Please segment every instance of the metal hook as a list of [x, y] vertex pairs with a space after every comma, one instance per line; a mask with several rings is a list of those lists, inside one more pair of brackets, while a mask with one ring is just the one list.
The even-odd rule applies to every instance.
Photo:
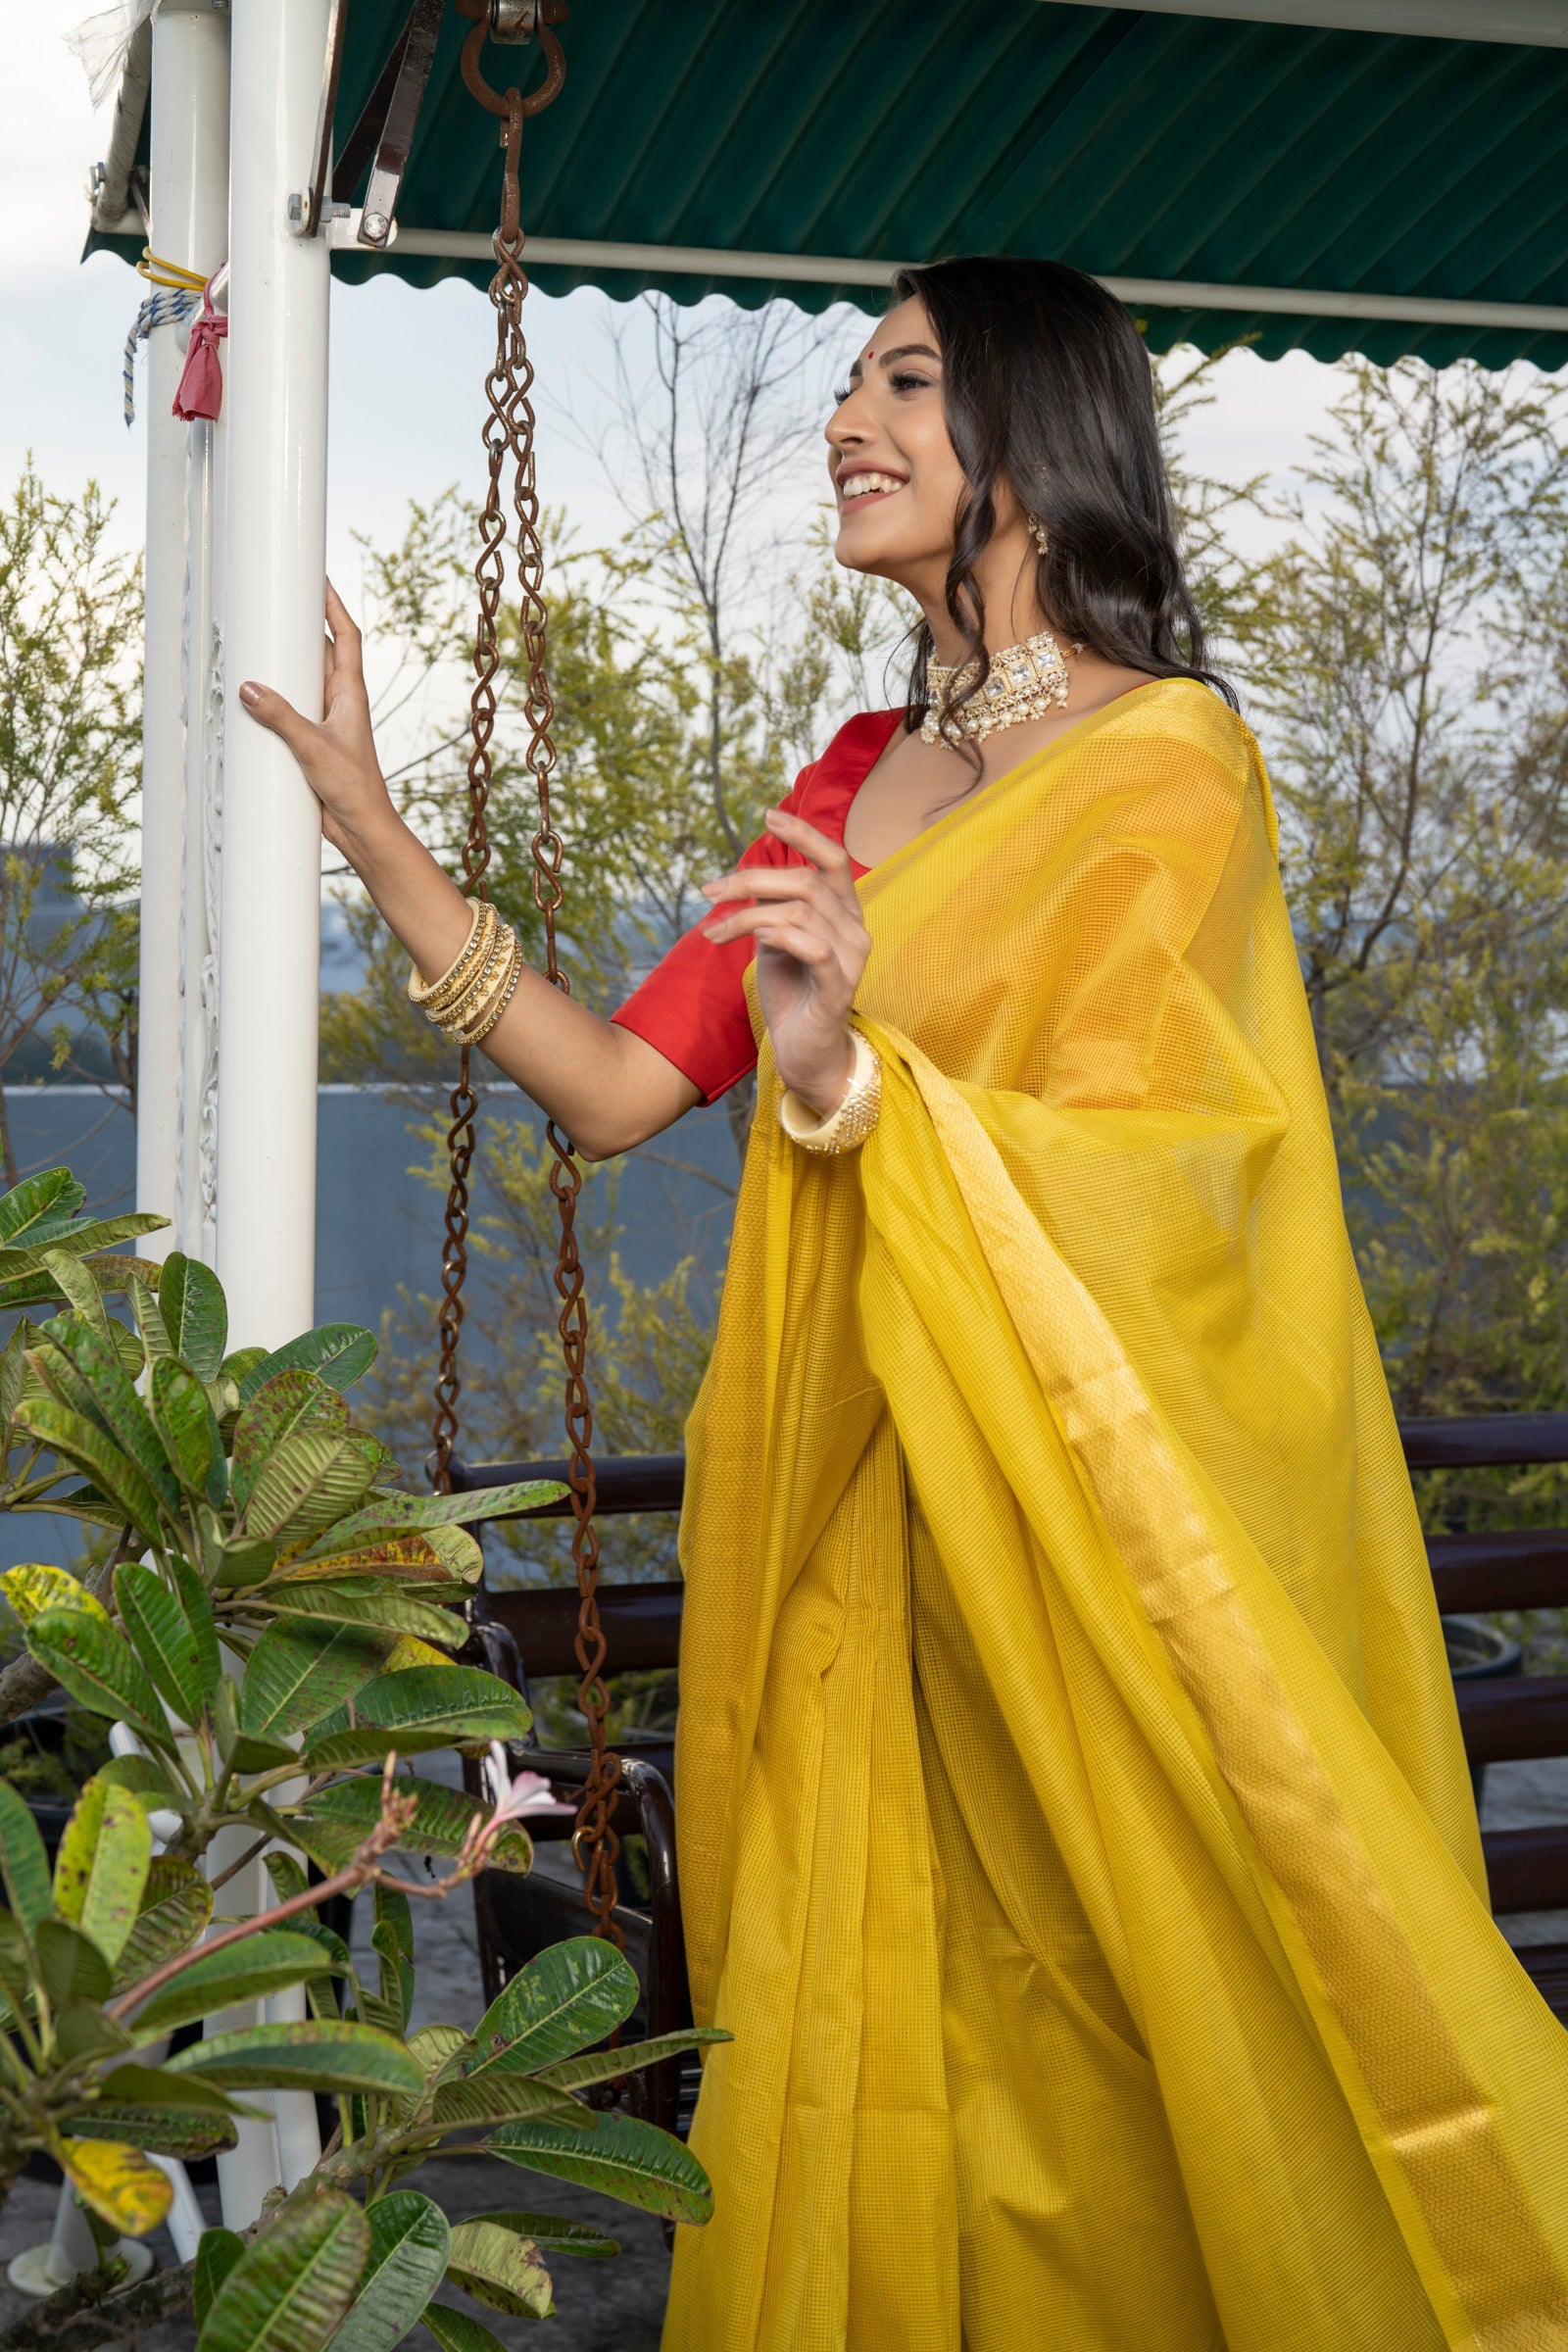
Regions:
[[[558, 95], [564, 81], [565, 64], [563, 48], [552, 27], [564, 21], [569, 12], [566, 0], [456, 0], [458, 13], [473, 21], [473, 29], [465, 40], [461, 61], [463, 78], [471, 95], [491, 113], [506, 120], [515, 112], [518, 120], [540, 112]], [[547, 73], [541, 84], [524, 97], [514, 88], [502, 93], [491, 88], [480, 72], [479, 57], [487, 38], [508, 45], [517, 45], [536, 35], [546, 58]]]

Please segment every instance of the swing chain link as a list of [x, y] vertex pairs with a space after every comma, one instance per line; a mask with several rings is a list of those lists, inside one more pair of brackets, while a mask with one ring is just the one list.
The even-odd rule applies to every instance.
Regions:
[[[544, 930], [546, 977], [564, 995], [571, 992], [558, 956], [557, 918], [563, 903], [564, 841], [552, 818], [550, 780], [556, 758], [546, 658], [547, 617], [534, 452], [533, 371], [522, 328], [522, 304], [529, 286], [522, 263], [518, 165], [522, 122], [557, 95], [565, 72], [561, 45], [549, 28], [567, 15], [564, 0], [539, 0], [536, 30], [548, 64], [545, 81], [525, 97], [514, 87], [495, 93], [479, 74], [479, 54], [489, 26], [489, 0], [457, 0], [458, 12], [476, 20], [463, 49], [462, 72], [471, 93], [501, 120], [505, 157], [500, 222], [493, 243], [497, 266], [489, 290], [497, 320], [497, 353], [485, 385], [489, 406], [482, 432], [489, 475], [475, 570], [478, 598], [467, 782], [469, 817], [463, 858], [466, 893], [484, 898], [490, 854], [486, 812], [492, 779], [501, 600], [505, 591], [509, 531], [502, 481], [510, 466], [519, 583], [518, 634], [526, 674], [527, 766], [535, 785], [539, 821], [531, 843], [533, 895]], [[614, 1915], [619, 1838], [612, 1826], [622, 1760], [606, 1746], [606, 1642], [596, 1601], [599, 1570], [591, 1396], [587, 1376], [588, 1312], [574, 1221], [582, 1181], [570, 1143], [551, 1121], [546, 1130], [553, 1156], [549, 1180], [561, 1221], [555, 1281], [565, 1380], [564, 1417], [573, 1519], [572, 1556], [580, 1601], [575, 1650], [581, 1676], [577, 1704], [588, 1722], [592, 1759], [572, 1840], [596, 1933], [623, 1950], [624, 1935]], [[465, 1050], [458, 1088], [451, 1095], [450, 1166], [434, 1438], [437, 1487], [450, 1492], [450, 1459], [457, 1432], [458, 1351], [466, 1265], [467, 1185], [477, 1105]]]

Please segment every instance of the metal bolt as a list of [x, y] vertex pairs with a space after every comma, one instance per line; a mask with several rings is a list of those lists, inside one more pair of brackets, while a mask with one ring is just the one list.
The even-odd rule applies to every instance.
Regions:
[[508, 45], [524, 43], [532, 37], [536, 27], [538, 12], [538, 0], [491, 0], [489, 37], [498, 44]]
[[290, 233], [303, 234], [308, 211], [308, 198], [303, 192], [291, 192], [286, 199], [286, 220]]
[[362, 225], [362, 236], [365, 241], [380, 245], [385, 241], [390, 225], [389, 218], [380, 212], [371, 212], [364, 215]]

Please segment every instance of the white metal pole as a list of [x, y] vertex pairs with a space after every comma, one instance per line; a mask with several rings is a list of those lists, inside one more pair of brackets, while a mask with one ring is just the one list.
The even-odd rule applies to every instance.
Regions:
[[[187, 428], [171, 414], [184, 357], [174, 324], [164, 324], [149, 334], [146, 390], [147, 483], [136, 1200], [139, 1207], [172, 1218], [175, 1212], [181, 1027], [179, 920], [183, 855], [185, 772], [182, 662], [186, 564], [185, 530]], [[151, 245], [162, 258], [207, 275], [217, 269], [226, 253], [228, 213], [229, 17], [211, 0], [164, 0], [154, 21], [150, 134]], [[149, 1236], [143, 1247], [157, 1256], [172, 1244], [172, 1233]]]
[[279, 1345], [313, 1321], [320, 842], [318, 809], [287, 751], [247, 715], [235, 690], [246, 678], [270, 682], [312, 717], [321, 713], [328, 306], [326, 242], [291, 233], [287, 200], [310, 185], [330, 0], [233, 0], [233, 35], [224, 657], [225, 683], [217, 1164], [217, 1268], [227, 1293], [234, 1343]]
[[183, 863], [178, 956], [182, 1036], [179, 1073], [174, 1238], [180, 1250], [212, 1266], [216, 1261], [216, 1138], [218, 1044], [218, 905], [221, 829], [223, 663], [218, 599], [223, 545], [221, 526], [227, 425], [220, 418], [190, 422], [187, 481], [187, 629]]
[[[288, 202], [310, 186], [331, 0], [232, 0], [230, 260], [222, 581], [223, 749], [220, 901], [216, 1255], [235, 1344], [277, 1346], [313, 1322], [320, 860], [319, 813], [289, 754], [246, 714], [236, 689], [246, 678], [268, 681], [311, 717], [321, 713], [329, 277], [326, 242], [295, 234]], [[225, 2223], [241, 2229], [256, 2217], [267, 2189], [308, 2172], [319, 2149], [313, 2102], [305, 2092], [272, 2093], [273, 2126], [254, 2128], [219, 2165]], [[233, 1881], [237, 1908], [254, 1909], [263, 1898], [258, 1870]]]

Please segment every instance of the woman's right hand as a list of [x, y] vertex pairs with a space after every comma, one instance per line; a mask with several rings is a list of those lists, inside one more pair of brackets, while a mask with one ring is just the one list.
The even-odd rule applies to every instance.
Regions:
[[259, 723], [276, 734], [292, 753], [321, 808], [323, 835], [358, 867], [357, 852], [395, 814], [377, 759], [363, 669], [361, 633], [328, 581], [325, 594], [326, 642], [322, 721], [316, 723], [303, 716], [285, 698], [265, 684], [247, 681], [238, 688], [241, 702]]

